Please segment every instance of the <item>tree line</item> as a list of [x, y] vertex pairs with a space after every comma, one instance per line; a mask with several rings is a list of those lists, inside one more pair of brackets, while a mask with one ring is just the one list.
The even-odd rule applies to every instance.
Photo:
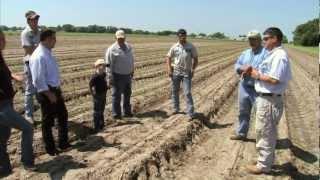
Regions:
[[[52, 27], [41, 26], [40, 28], [43, 29], [51, 29], [56, 31], [59, 32], [59, 31], [64, 32], [68, 32], [73, 33], [71, 32], [84, 33], [114, 33], [118, 30], [120, 29], [124, 30], [127, 34], [131, 34], [152, 35], [156, 35], [165, 36], [176, 35], [177, 31], [166, 30], [154, 32], [145, 30], [136, 30], [129, 28], [110, 26], [89, 25], [87, 26], [75, 26], [71, 24], [63, 24], [65, 25], [60, 25]], [[197, 33], [190, 33], [189, 36], [192, 37], [206, 38], [217, 39], [230, 39], [224, 33], [218, 32], [216, 32], [211, 34], [201, 33], [195, 34]], [[10, 27], [4, 26], [0, 26], [0, 29], [4, 31], [19, 31], [23, 30], [23, 27], [15, 27], [17, 26]]]
[[319, 44], [320, 37], [319, 34], [319, 18], [318, 18], [311, 20], [297, 26], [293, 33], [294, 35], [293, 39], [293, 43], [296, 45], [309, 46], [318, 46]]

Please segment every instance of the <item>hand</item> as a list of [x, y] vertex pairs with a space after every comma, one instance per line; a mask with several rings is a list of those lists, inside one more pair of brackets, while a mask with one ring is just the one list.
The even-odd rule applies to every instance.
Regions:
[[241, 72], [242, 70], [241, 76], [242, 78], [247, 75], [250, 75], [251, 69], [252, 71], [252, 66], [246, 65], [245, 65], [241, 67]]
[[112, 77], [108, 79], [110, 80], [107, 82], [108, 89], [109, 87], [110, 89], [113, 85], [113, 78]]
[[252, 69], [250, 73], [250, 76], [255, 79], [258, 79], [260, 77], [260, 73], [255, 69]]
[[171, 78], [173, 74], [172, 70], [169, 70], [168, 73], [168, 77], [170, 77]]
[[24, 81], [25, 77], [24, 79], [24, 75], [20, 74], [12, 74], [11, 76], [13, 77], [11, 78], [19, 82], [20, 82]]
[[191, 70], [191, 77], [192, 79], [194, 75], [194, 71], [196, 70]]
[[57, 98], [55, 94], [49, 91], [47, 94], [47, 96], [51, 104], [53, 104], [57, 103]]

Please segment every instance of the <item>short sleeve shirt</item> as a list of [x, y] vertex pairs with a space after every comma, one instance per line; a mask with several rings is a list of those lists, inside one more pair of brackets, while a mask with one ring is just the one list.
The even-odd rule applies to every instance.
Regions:
[[37, 32], [35, 32], [28, 26], [22, 31], [21, 36], [21, 43], [22, 47], [37, 47], [40, 42], [40, 30], [39, 28]]
[[192, 69], [193, 59], [198, 57], [198, 53], [197, 50], [194, 45], [188, 42], [187, 43], [183, 45], [179, 43], [174, 44], [170, 49], [167, 55], [167, 57], [171, 58], [172, 60], [173, 73], [176, 75], [188, 75]]
[[259, 65], [258, 70], [261, 74], [266, 75], [270, 77], [279, 81], [279, 83], [274, 85], [266, 82], [260, 81], [256, 81], [255, 86], [256, 91], [262, 93], [271, 93], [280, 94], [284, 93], [287, 87], [288, 83], [292, 78], [290, 62], [290, 60], [288, 56], [286, 51], [281, 47], [277, 47], [268, 53], [265, 60]]

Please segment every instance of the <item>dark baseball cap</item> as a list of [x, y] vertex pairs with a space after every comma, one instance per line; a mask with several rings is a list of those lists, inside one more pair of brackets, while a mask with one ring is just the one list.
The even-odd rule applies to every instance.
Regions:
[[38, 15], [35, 11], [29, 10], [29, 11], [25, 13], [25, 17], [28, 19], [35, 19], [40, 17], [40, 15]]

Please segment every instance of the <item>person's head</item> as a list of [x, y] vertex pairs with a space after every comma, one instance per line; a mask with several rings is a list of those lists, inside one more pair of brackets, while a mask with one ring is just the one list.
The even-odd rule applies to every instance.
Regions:
[[55, 47], [56, 41], [56, 32], [52, 30], [48, 29], [43, 31], [42, 31], [40, 35], [40, 40], [41, 44], [42, 44], [48, 48], [51, 49]]
[[3, 49], [4, 51], [5, 45], [6, 47], [6, 42], [4, 32], [3, 34], [2, 30], [0, 30], [0, 54]]
[[260, 47], [261, 47], [262, 39], [261, 40], [261, 35], [258, 31], [254, 30], [250, 31], [247, 35], [247, 36], [249, 43], [250, 47], [254, 50]]
[[115, 35], [117, 42], [121, 45], [123, 45], [125, 42], [126, 36], [124, 31], [120, 29], [121, 30], [116, 31]]
[[263, 38], [264, 44], [266, 49], [271, 50], [276, 47], [280, 46], [283, 38], [283, 34], [281, 30], [279, 28], [275, 27], [270, 27], [265, 30], [263, 34]]
[[41, 15], [39, 15], [35, 12], [31, 10], [29, 10], [29, 11], [25, 13], [25, 16], [27, 20], [27, 24], [29, 25], [31, 29], [37, 31], [38, 29], [38, 23], [40, 16]]
[[186, 43], [187, 37], [187, 31], [184, 29], [180, 29], [177, 31], [177, 35], [180, 43], [182, 44]]
[[95, 68], [97, 73], [102, 74], [104, 71], [105, 73], [106, 65], [105, 60], [103, 59], [98, 59], [94, 64]]

